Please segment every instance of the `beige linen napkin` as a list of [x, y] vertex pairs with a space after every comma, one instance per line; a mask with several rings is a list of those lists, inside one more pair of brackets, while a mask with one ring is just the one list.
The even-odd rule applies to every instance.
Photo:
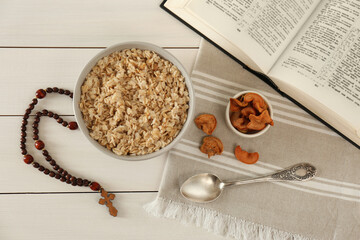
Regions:
[[[214, 233], [237, 239], [306, 239], [310, 238], [321, 239], [360, 239], [360, 151], [342, 138], [288, 100], [282, 97], [266, 84], [216, 48], [203, 40], [192, 76], [192, 80], [195, 88], [196, 104], [195, 115], [206, 113], [215, 114], [219, 124], [213, 134], [224, 142], [224, 154], [209, 158], [199, 150], [204, 133], [193, 124], [181, 142], [169, 154], [158, 196], [154, 201], [145, 207], [150, 214], [205, 228]], [[214, 173], [224, 180], [240, 179], [262, 175], [301, 162], [310, 162], [318, 168], [318, 177], [309, 182], [291, 183], [257, 183], [226, 189], [221, 197], [213, 203], [199, 204], [188, 201], [180, 195], [179, 188], [186, 179], [195, 174], [205, 172]], [[252, 139], [244, 139], [231, 132], [225, 124], [225, 109], [229, 98], [243, 90], [258, 90], [270, 100], [274, 109], [274, 126], [262, 136]], [[236, 160], [233, 153], [236, 144], [250, 152], [259, 151], [259, 161], [253, 165], [246, 165]]]

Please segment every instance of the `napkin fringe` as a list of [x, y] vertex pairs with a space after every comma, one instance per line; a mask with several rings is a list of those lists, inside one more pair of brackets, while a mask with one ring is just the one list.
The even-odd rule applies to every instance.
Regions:
[[208, 231], [219, 235], [236, 239], [246, 240], [246, 239], [269, 240], [277, 239], [292, 240], [308, 240], [309, 238], [276, 229], [266, 226], [250, 222], [230, 216], [230, 215], [223, 214], [216, 211], [196, 206], [173, 201], [158, 197], [154, 201], [144, 205], [144, 208], [148, 213], [157, 217], [164, 217], [170, 219], [177, 219], [183, 224], [188, 224], [207, 229]]

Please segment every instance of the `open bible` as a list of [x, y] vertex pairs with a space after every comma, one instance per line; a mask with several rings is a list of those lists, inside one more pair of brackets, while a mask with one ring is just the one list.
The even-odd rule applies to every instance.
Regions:
[[342, 136], [360, 149], [360, 0], [209, 0], [166, 0], [160, 6], [166, 10], [232, 57], [252, 70], [265, 77], [261, 78], [266, 81], [281, 93], [309, 111]]

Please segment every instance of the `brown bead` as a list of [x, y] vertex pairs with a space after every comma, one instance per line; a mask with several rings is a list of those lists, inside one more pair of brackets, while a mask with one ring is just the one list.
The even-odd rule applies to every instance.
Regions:
[[34, 135], [37, 135], [39, 132], [40, 131], [36, 128], [34, 128], [33, 131]]
[[28, 108], [29, 110], [33, 110], [34, 109], [34, 105], [30, 104]]
[[54, 160], [52, 160], [49, 162], [51, 166], [55, 166], [56, 165], [56, 161]]
[[62, 118], [58, 118], [57, 121], [57, 122], [61, 124], [63, 121], [63, 119]]
[[43, 150], [42, 152], [43, 156], [48, 156], [49, 154], [47, 150]]
[[28, 121], [25, 119], [22, 120], [22, 125], [25, 125], [23, 126], [27, 125]]
[[46, 169], [42, 166], [39, 166], [38, 170], [40, 171], [44, 171]]
[[34, 135], [33, 136], [33, 140], [38, 140], [39, 138], [40, 137], [36, 134]]
[[40, 164], [36, 162], [32, 162], [34, 163], [32, 164], [34, 168], [39, 168]]
[[78, 186], [82, 186], [83, 184], [83, 180], [80, 178], [78, 178], [77, 181], [76, 181]]
[[61, 182], [65, 182], [66, 181], [65, 177], [61, 177], [60, 180]]
[[59, 89], [59, 94], [64, 94], [65, 90], [64, 92], [64, 89]]
[[95, 182], [93, 182], [90, 184], [90, 188], [94, 191], [96, 191], [100, 190], [101, 187], [99, 183]]
[[56, 174], [52, 171], [50, 171], [49, 175], [50, 177], [54, 177], [55, 175]]
[[53, 117], [54, 113], [50, 111], [49, 111], [47, 115], [50, 117]]
[[27, 150], [26, 149], [22, 149], [22, 155], [26, 155], [27, 154]]
[[61, 168], [60, 167], [57, 171], [59, 171], [57, 172], [61, 174], [64, 170]]
[[27, 146], [23, 143], [20, 144], [20, 149], [25, 149], [26, 147]]
[[62, 126], [67, 127], [68, 123], [69, 122], [63, 121], [62, 124]]
[[58, 119], [59, 117], [59, 115], [58, 114], [54, 114], [53, 117], [54, 119]]
[[38, 102], [37, 98], [34, 98], [32, 101], [33, 104], [37, 104]]
[[26, 126], [22, 126], [21, 129], [22, 132], [25, 132], [26, 130]]
[[24, 118], [25, 120], [29, 118], [29, 114], [25, 113], [23, 116], [23, 120]]
[[48, 93], [52, 93], [53, 91], [53, 89], [49, 87], [47, 88], [46, 89], [47, 94]]
[[73, 93], [70, 93], [69, 97], [72, 98], [73, 98]]
[[32, 156], [30, 155], [25, 155], [23, 159], [26, 164], [31, 164], [34, 160]]
[[71, 130], [76, 130], [78, 128], [78, 124], [75, 122], [73, 121], [68, 123], [68, 128]]
[[56, 87], [54, 87], [53, 90], [53, 92], [58, 92], [60, 90]]
[[77, 182], [72, 182], [72, 186], [77, 186]]
[[53, 166], [53, 168], [54, 170], [58, 170], [60, 168], [58, 167], [60, 166], [57, 165]]
[[70, 95], [71, 92], [69, 90], [65, 90], [64, 93], [66, 95]]
[[46, 95], [46, 91], [44, 89], [40, 89], [36, 91], [35, 96], [39, 99], [41, 99], [45, 97]]
[[68, 184], [71, 184], [71, 181], [70, 180], [66, 180], [67, 185]]
[[45, 169], [44, 172], [44, 174], [48, 175], [50, 172], [50, 170], [49, 169]]
[[48, 161], [48, 162], [52, 160], [52, 158], [49, 154], [47, 157], [46, 155], [46, 159], [45, 157], [46, 161]]
[[66, 179], [72, 181], [70, 180], [72, 176], [73, 175], [68, 174], [65, 176]]
[[21, 133], [21, 137], [26, 137], [26, 135], [27, 135], [25, 131], [22, 131]]
[[83, 180], [83, 185], [87, 187], [88, 185], [89, 187], [90, 181], [86, 180]]
[[26, 142], [26, 138], [25, 137], [21, 137], [20, 140], [20, 142], [25, 144]]
[[39, 124], [37, 123], [33, 123], [32, 126], [34, 128], [38, 128]]
[[35, 143], [35, 148], [39, 150], [42, 150], [45, 146], [44, 142], [40, 140], [37, 140]]
[[36, 117], [41, 117], [42, 116], [42, 112], [36, 112], [35, 116], [36, 114]]
[[35, 123], [39, 123], [40, 121], [40, 117], [35, 117], [34, 122]]
[[45, 116], [49, 113], [48, 112], [45, 108], [43, 111], [42, 109], [42, 115]]
[[61, 175], [60, 174], [56, 174], [55, 177], [56, 179], [60, 179], [61, 177]]
[[65, 177], [68, 173], [65, 169], [61, 174]]
[[30, 109], [26, 109], [25, 113], [26, 111], [26, 115], [27, 113], [28, 115], [32, 112], [31, 111]]
[[76, 181], [77, 179], [77, 178], [73, 176], [69, 179], [72, 181]]

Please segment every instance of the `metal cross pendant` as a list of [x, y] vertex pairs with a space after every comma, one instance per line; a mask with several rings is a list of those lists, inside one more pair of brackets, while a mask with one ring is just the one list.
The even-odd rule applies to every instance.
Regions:
[[118, 211], [117, 210], [112, 204], [111, 199], [112, 201], [115, 197], [115, 195], [114, 194], [110, 194], [102, 188], [101, 189], [101, 196], [104, 197], [99, 199], [99, 204], [103, 205], [107, 204], [106, 205], [109, 209], [110, 214], [115, 217], [116, 216]]

